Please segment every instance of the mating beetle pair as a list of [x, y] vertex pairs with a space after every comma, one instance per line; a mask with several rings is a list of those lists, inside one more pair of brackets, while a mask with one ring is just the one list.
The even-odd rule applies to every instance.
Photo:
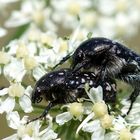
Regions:
[[87, 69], [94, 68], [94, 69], [99, 71], [97, 75], [97, 79], [96, 81], [98, 86], [102, 81], [104, 81], [105, 76], [115, 79], [120, 79], [134, 87], [134, 90], [130, 97], [131, 104], [127, 114], [129, 113], [140, 91], [140, 55], [137, 54], [123, 45], [115, 41], [106, 38], [102, 38], [98, 37], [100, 38], [92, 38], [83, 42], [76, 50], [72, 55], [67, 56], [61, 61], [57, 65], [64, 63], [68, 58], [72, 57], [72, 68], [74, 72], [78, 71], [83, 68], [83, 69]]
[[[138, 95], [140, 90], [139, 86], [140, 80], [140, 68], [139, 70], [140, 62], [140, 56], [134, 52], [127, 48], [121, 44], [115, 41], [110, 40], [106, 38], [92, 38], [85, 41], [78, 47], [74, 53], [67, 56], [60, 61], [55, 67], [63, 63], [71, 57], [72, 57], [72, 64], [71, 69], [66, 69], [50, 73], [43, 76], [36, 84], [32, 97], [32, 101], [33, 103], [41, 101], [41, 95], [44, 95], [46, 99], [50, 101], [49, 105], [46, 108], [42, 115], [34, 120], [44, 117], [48, 112], [50, 108], [57, 104], [77, 101], [77, 99], [86, 95], [84, 89], [84, 83], [92, 83], [90, 87], [96, 87], [100, 84], [103, 88], [104, 93], [104, 100], [107, 102], [114, 102], [116, 98], [116, 89], [115, 81], [111, 79], [119, 79], [124, 81], [130, 84], [134, 87], [134, 92], [130, 95], [131, 104], [127, 114], [129, 113], [135, 100]], [[94, 72], [79, 72], [82, 68], [87, 70], [91, 68], [95, 68], [94, 69], [99, 72], [94, 76]], [[112, 87], [110, 91], [106, 91], [107, 87], [108, 86]]]

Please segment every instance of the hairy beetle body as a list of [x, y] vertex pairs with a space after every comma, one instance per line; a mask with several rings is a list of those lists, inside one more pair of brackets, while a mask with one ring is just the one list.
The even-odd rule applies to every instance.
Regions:
[[[109, 77], [111, 74], [111, 77], [114, 76], [118, 75], [125, 66], [133, 65], [131, 64], [135, 61], [139, 66], [140, 64], [140, 56], [131, 50], [127, 48], [123, 45], [115, 41], [110, 40], [105, 38], [92, 38], [82, 43], [76, 50], [72, 56], [72, 68], [76, 71], [82, 68], [88, 68], [92, 67], [96, 68], [105, 67], [103, 68], [108, 75]], [[135, 69], [134, 70], [135, 72]]]

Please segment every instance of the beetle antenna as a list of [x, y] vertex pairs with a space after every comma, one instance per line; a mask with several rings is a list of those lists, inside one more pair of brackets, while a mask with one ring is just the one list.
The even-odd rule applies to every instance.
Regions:
[[61, 61], [52, 68], [53, 69], [55, 69], [57, 66], [62, 64], [68, 60], [72, 55], [71, 56], [72, 53], [73, 52], [70, 53], [66, 56], [61, 59], [63, 60], [59, 60]]
[[45, 117], [48, 113], [51, 108], [57, 104], [55, 103], [57, 102], [54, 101], [50, 102], [41, 115], [38, 117], [28, 121], [27, 122], [26, 124], [28, 124], [39, 119], [45, 118]]

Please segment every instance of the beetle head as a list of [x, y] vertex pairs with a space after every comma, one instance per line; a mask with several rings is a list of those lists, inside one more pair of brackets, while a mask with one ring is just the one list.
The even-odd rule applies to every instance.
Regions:
[[48, 88], [50, 88], [46, 85], [48, 85], [48, 82], [45, 81], [49, 78], [45, 77], [48, 75], [45, 75], [39, 79], [36, 83], [32, 93], [32, 99], [31, 97], [32, 103], [37, 103], [41, 102], [43, 98], [40, 96], [43, 96], [43, 94], [48, 92]]
[[31, 97], [32, 103], [40, 103], [41, 102], [43, 98], [41, 96], [42, 92], [41, 94], [41, 89], [39, 87], [35, 87], [33, 90], [32, 95], [32, 99]]
[[72, 65], [72, 69], [75, 69], [76, 65], [84, 61], [85, 57], [85, 55], [83, 51], [79, 49], [77, 50], [76, 50], [72, 57], [72, 63], [73, 61]]

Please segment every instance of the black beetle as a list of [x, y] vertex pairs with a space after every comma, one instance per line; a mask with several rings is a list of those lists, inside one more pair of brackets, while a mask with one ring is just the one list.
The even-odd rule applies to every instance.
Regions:
[[97, 38], [92, 38], [85, 41], [77, 48], [73, 54], [70, 54], [62, 59], [54, 68], [60, 64], [64, 63], [65, 61], [71, 57], [72, 57], [72, 66], [73, 72], [79, 71], [81, 69], [87, 69], [94, 68], [98, 73], [96, 77], [96, 81], [97, 85], [101, 83], [99, 82], [103, 80], [105, 76], [113, 78], [117, 78], [122, 80], [128, 83], [134, 87], [134, 91], [131, 95], [129, 99], [130, 99], [131, 103], [130, 107], [127, 113], [127, 115], [130, 111], [134, 102], [139, 94], [140, 88], [140, 67], [139, 69], [140, 63], [140, 55], [139, 55], [126, 47], [120, 43], [116, 42], [116, 41], [101, 37], [95, 37]]
[[[88, 83], [90, 87], [96, 87], [95, 78], [96, 80], [95, 74], [92, 72], [85, 72], [77, 73], [79, 72], [72, 73], [72, 70], [70, 69], [63, 69], [56, 71], [45, 74], [43, 77], [38, 80], [34, 88], [32, 95], [32, 103], [37, 103], [41, 102], [42, 98], [43, 95], [48, 102], [49, 100], [49, 103], [42, 114], [38, 117], [28, 122], [28, 123], [37, 119], [45, 117], [49, 110], [54, 106], [58, 104], [64, 104], [68, 103], [77, 102], [78, 100], [76, 99], [83, 97], [88, 98], [84, 88], [86, 83]], [[114, 103], [116, 99], [116, 84], [114, 80], [105, 78], [101, 85], [103, 89], [103, 97], [105, 101], [105, 102], [109, 102]]]

